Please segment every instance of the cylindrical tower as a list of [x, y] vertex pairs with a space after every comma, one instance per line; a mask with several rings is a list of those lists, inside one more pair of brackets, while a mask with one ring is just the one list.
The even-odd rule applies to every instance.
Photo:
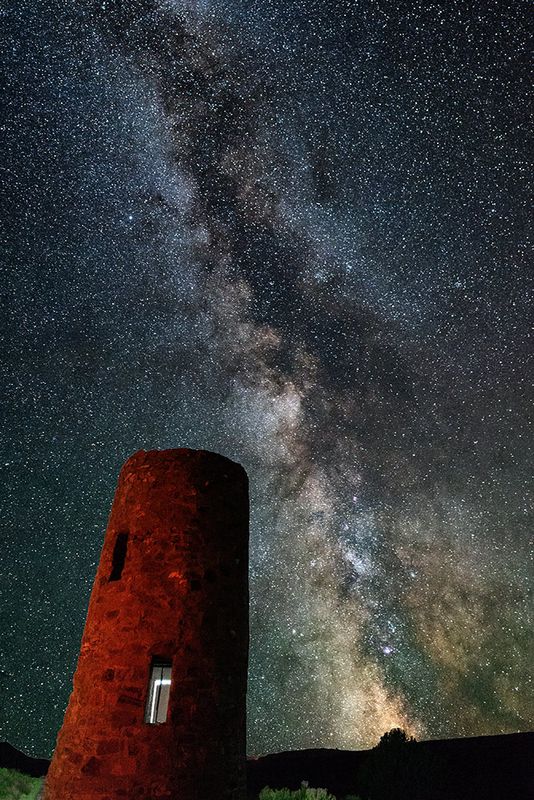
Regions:
[[178, 450], [138, 452], [128, 460], [121, 471], [91, 598], [72, 692], [45, 785], [45, 800], [243, 800], [246, 796], [246, 699], [248, 648], [248, 480], [242, 466], [209, 451]]

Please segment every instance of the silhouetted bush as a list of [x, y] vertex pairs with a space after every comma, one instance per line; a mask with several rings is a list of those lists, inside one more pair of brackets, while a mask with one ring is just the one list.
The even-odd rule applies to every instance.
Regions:
[[408, 736], [402, 729], [396, 728], [384, 734], [375, 748], [371, 750], [358, 775], [358, 787], [365, 800], [427, 800], [429, 784], [435, 785], [443, 780], [443, 766], [439, 757], [425, 752], [419, 748], [415, 739]]
[[293, 791], [286, 788], [280, 789], [273, 789], [266, 787], [260, 791], [259, 800], [337, 800], [334, 796], [328, 793], [326, 789], [318, 788], [317, 789], [309, 788], [304, 781], [301, 788]]
[[35, 800], [42, 784], [42, 780], [38, 778], [34, 778], [11, 769], [0, 768], [0, 796], [1, 800]]

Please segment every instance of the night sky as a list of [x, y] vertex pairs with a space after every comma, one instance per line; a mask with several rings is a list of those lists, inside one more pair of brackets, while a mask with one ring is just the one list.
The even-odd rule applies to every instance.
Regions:
[[102, 0], [98, 3], [16, 0], [2, 10], [7, 80], [2, 126], [7, 148], [2, 169], [5, 271], [2, 278], [2, 495], [0, 737], [33, 754], [50, 755], [68, 699], [89, 597], [119, 469], [137, 449], [188, 447], [216, 450], [244, 464], [251, 479], [251, 638], [248, 721], [250, 754], [319, 746], [349, 748], [373, 746], [384, 731], [399, 725], [420, 739], [530, 730], [534, 725], [534, 479], [534, 274], [530, 220], [533, 146], [529, 126], [529, 2], [387, 2], [383, 0]]

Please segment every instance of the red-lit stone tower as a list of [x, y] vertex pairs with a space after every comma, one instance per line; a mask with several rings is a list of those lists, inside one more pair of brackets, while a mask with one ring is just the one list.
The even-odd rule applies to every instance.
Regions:
[[45, 800], [244, 800], [246, 793], [246, 700], [248, 645], [248, 485], [246, 473], [239, 465], [215, 453], [182, 449], [136, 453], [127, 461], [121, 472], [91, 598], [72, 692], [46, 782]]

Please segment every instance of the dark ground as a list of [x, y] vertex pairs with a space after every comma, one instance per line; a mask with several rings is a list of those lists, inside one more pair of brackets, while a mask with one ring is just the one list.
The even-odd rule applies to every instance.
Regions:
[[33, 758], [21, 752], [7, 742], [0, 742], [0, 767], [4, 768], [13, 769], [33, 777], [41, 777], [46, 774], [50, 761], [46, 759]]
[[[304, 779], [312, 787], [325, 787], [339, 799], [350, 793], [360, 793], [365, 797], [365, 787], [377, 777], [380, 782], [374, 784], [375, 796], [392, 800], [512, 800], [534, 800], [534, 732], [485, 737], [428, 741], [407, 744], [408, 750], [394, 755], [381, 753], [376, 749], [368, 751], [348, 751], [328, 749], [306, 750], [280, 753], [249, 759], [247, 764], [249, 800], [255, 800], [263, 787], [298, 789]], [[45, 775], [49, 762], [45, 759], [34, 759], [20, 752], [7, 743], [0, 743], [0, 766], [15, 769], [36, 777]]]
[[534, 732], [472, 738], [424, 741], [407, 745], [408, 751], [399, 757], [379, 754], [377, 749], [369, 751], [349, 751], [322, 749], [297, 751], [275, 754], [248, 761], [249, 800], [255, 799], [262, 786], [299, 788], [302, 780], [307, 780], [311, 787], [325, 787], [339, 799], [350, 793], [366, 796], [365, 785], [374, 787], [373, 797], [405, 800], [534, 800]]

